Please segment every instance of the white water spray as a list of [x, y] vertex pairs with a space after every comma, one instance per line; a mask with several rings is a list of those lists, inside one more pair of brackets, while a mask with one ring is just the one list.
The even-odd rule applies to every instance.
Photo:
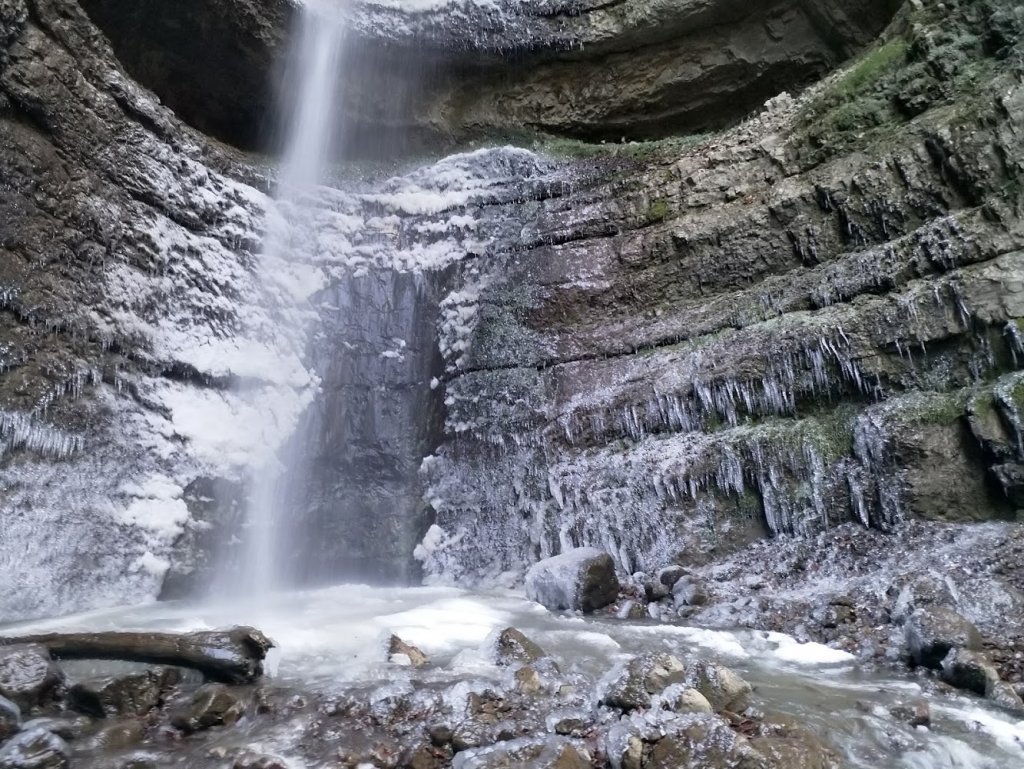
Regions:
[[[279, 174], [277, 206], [282, 216], [270, 220], [263, 248], [262, 267], [269, 280], [287, 281], [315, 258], [316, 243], [311, 200], [328, 164], [339, 116], [337, 112], [341, 64], [346, 28], [336, 0], [307, 0], [302, 8], [293, 39], [285, 85], [284, 149]], [[240, 568], [230, 579], [228, 593], [256, 598], [281, 585], [286, 575], [285, 555], [289, 536], [289, 468], [297, 448], [301, 447], [303, 435], [293, 435], [266, 465], [255, 472], [249, 496]], [[296, 327], [288, 334], [297, 348], [286, 353], [294, 360], [303, 360], [312, 311], [307, 305], [285, 314]], [[278, 429], [276, 425], [267, 425], [268, 430]]]

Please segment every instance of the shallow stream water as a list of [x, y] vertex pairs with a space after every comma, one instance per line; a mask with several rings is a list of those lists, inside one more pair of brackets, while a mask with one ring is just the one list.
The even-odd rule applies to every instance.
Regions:
[[[629, 654], [664, 650], [684, 658], [710, 658], [734, 669], [755, 686], [757, 705], [768, 712], [791, 715], [812, 728], [842, 754], [850, 769], [1011, 769], [1024, 766], [1024, 723], [974, 698], [938, 690], [927, 681], [866, 671], [848, 654], [815, 644], [800, 644], [786, 635], [746, 630], [724, 631], [614, 619], [555, 615], [513, 592], [473, 593], [451, 588], [375, 588], [359, 585], [344, 585], [313, 591], [273, 595], [258, 606], [239, 603], [203, 606], [163, 603], [83, 614], [4, 628], [5, 634], [51, 630], [119, 629], [189, 631], [238, 624], [257, 625], [279, 644], [269, 660], [272, 675], [283, 685], [326, 695], [354, 687], [385, 693], [407, 686], [412, 677], [434, 688], [447, 688], [455, 697], [506, 680], [509, 672], [490, 663], [488, 649], [497, 631], [516, 626], [543, 647], [569, 677], [593, 688]], [[416, 671], [387, 662], [386, 643], [393, 632], [431, 656], [431, 665]], [[912, 728], [889, 715], [889, 707], [923, 697], [930, 702], [932, 728]], [[286, 738], [270, 745], [287, 758]]]

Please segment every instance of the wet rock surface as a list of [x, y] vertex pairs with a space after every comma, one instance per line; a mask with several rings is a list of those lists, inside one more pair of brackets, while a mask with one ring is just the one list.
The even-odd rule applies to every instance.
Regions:
[[51, 658], [46, 648], [35, 644], [19, 644], [0, 648], [0, 694], [27, 712], [53, 700], [64, 680], [63, 673]]

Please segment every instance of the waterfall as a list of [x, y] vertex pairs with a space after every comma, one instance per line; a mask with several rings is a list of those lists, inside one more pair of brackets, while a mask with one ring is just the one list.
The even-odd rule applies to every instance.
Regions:
[[[288, 60], [282, 104], [284, 142], [278, 180], [277, 215], [269, 217], [260, 266], [269, 282], [290, 280], [293, 266], [309, 264], [317, 256], [313, 200], [332, 152], [339, 118], [338, 107], [341, 60], [347, 28], [337, 3], [330, 0], [307, 0], [300, 10]], [[303, 435], [310, 420], [300, 417], [296, 431], [265, 465], [255, 470], [248, 499], [239, 565], [222, 581], [219, 592], [256, 597], [285, 584], [289, 570], [286, 561], [291, 528], [289, 524], [291, 489], [307, 436]], [[315, 312], [304, 299], [306, 305], [281, 314], [281, 322], [293, 324], [288, 335], [295, 347], [284, 354], [295, 362], [304, 360]], [[282, 429], [271, 418], [264, 429]]]

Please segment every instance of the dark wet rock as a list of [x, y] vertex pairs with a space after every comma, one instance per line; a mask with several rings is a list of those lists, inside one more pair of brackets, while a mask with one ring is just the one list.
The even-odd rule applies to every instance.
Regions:
[[428, 732], [432, 743], [436, 746], [443, 747], [451, 744], [453, 737], [452, 729], [448, 726], [443, 724], [438, 724], [429, 728]]
[[4, 697], [0, 697], [0, 743], [17, 733], [22, 727], [22, 720], [20, 708], [13, 702]]
[[639, 656], [629, 660], [617, 676], [608, 683], [600, 698], [600, 704], [626, 712], [649, 708], [652, 702], [652, 696], [660, 693], [673, 684], [683, 681], [686, 675], [686, 669], [679, 659], [664, 652]]
[[227, 686], [220, 684], [206, 684], [196, 691], [188, 704], [175, 711], [171, 717], [172, 725], [185, 732], [195, 732], [217, 726], [233, 724], [240, 718], [244, 710], [243, 704]]
[[407, 664], [413, 667], [421, 667], [425, 665], [429, 662], [428, 656], [415, 646], [404, 641], [395, 635], [391, 635], [389, 640], [388, 649], [388, 655], [389, 661], [401, 664]]
[[727, 711], [734, 713], [741, 713], [748, 707], [752, 686], [729, 668], [712, 662], [698, 661], [688, 669], [685, 678], [686, 683], [704, 696], [716, 712]]
[[502, 631], [496, 640], [495, 651], [495, 662], [500, 665], [509, 665], [519, 663], [532, 663], [546, 656], [542, 648], [517, 629], [510, 627]]
[[0, 769], [64, 769], [70, 765], [70, 751], [66, 743], [59, 737], [41, 728], [21, 731], [0, 747]]
[[903, 703], [895, 705], [889, 709], [890, 714], [898, 720], [913, 726], [930, 726], [931, 720], [931, 710], [927, 701], [923, 700], [918, 700], [911, 703]]
[[136, 751], [116, 761], [114, 765], [114, 769], [156, 769], [160, 764], [160, 756], [156, 754], [142, 751]]
[[614, 562], [608, 554], [593, 548], [577, 548], [532, 565], [526, 576], [526, 596], [552, 610], [577, 610], [591, 612], [613, 603], [618, 596], [620, 585], [616, 575]]
[[954, 686], [986, 697], [992, 694], [999, 682], [999, 675], [993, 664], [983, 653], [957, 647], [951, 650], [941, 662], [941, 673], [943, 680]]
[[656, 602], [666, 597], [671, 594], [671, 588], [663, 583], [658, 578], [651, 578], [644, 581], [644, 590], [646, 599], [650, 602]]
[[45, 647], [38, 645], [27, 645], [0, 646], [0, 695], [4, 696], [12, 701], [25, 711], [52, 701], [64, 679], [63, 673], [53, 660]]
[[552, 724], [552, 730], [555, 734], [565, 736], [582, 737], [590, 727], [590, 721], [582, 716], [572, 715], [556, 717]]
[[169, 688], [177, 683], [181, 673], [171, 667], [77, 682], [70, 687], [68, 694], [68, 703], [71, 708], [85, 714], [101, 718], [122, 715], [143, 715], [159, 705]]
[[951, 609], [941, 606], [934, 606], [923, 609], [919, 609], [906, 621], [905, 634], [907, 648], [912, 664], [939, 670], [947, 655], [954, 649], [975, 650], [981, 648], [982, 639], [973, 624]]

